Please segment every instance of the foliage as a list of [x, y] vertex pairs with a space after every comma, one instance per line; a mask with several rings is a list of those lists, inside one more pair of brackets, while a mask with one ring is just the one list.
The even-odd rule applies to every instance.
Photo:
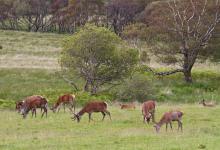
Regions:
[[[0, 76], [1, 76], [0, 83], [0, 92], [1, 102], [0, 107], [15, 108], [14, 103], [19, 100], [31, 95], [41, 95], [46, 97], [49, 101], [49, 105], [55, 102], [59, 96], [63, 94], [70, 93], [76, 94], [77, 100], [77, 105], [80, 106], [84, 105], [87, 102], [93, 100], [103, 100], [109, 102], [118, 99], [118, 100], [131, 101], [135, 100], [140, 102], [147, 99], [154, 99], [158, 102], [186, 103], [194, 103], [199, 101], [204, 98], [208, 100], [215, 101], [219, 103], [220, 98], [219, 94], [220, 90], [219, 86], [220, 82], [220, 76], [218, 72], [208, 71], [194, 71], [193, 75], [196, 79], [194, 83], [190, 85], [190, 86], [182, 81], [182, 76], [177, 74], [164, 78], [159, 79], [149, 75], [150, 74], [139, 74], [128, 80], [127, 79], [125, 83], [118, 87], [113, 88], [110, 92], [102, 93], [97, 94], [99, 95], [90, 95], [90, 93], [79, 91], [77, 92], [70, 86], [55, 72], [50, 70], [36, 69], [1, 69]], [[80, 85], [81, 80], [76, 83]], [[129, 91], [133, 91], [130, 94]], [[127, 95], [121, 95], [125, 93]], [[165, 71], [163, 70], [157, 70], [160, 71]]]
[[[151, 3], [145, 10], [142, 21], [146, 23], [149, 27], [149, 36], [153, 35], [154, 38], [151, 40], [153, 48], [152, 49], [155, 55], [159, 57], [162, 62], [169, 64], [178, 64], [178, 68], [174, 68], [175, 71], [164, 73], [159, 74], [165, 75], [169, 75], [173, 73], [182, 72], [184, 75], [186, 82], [190, 83], [192, 82], [191, 71], [198, 58], [202, 59], [207, 59], [212, 52], [211, 50], [207, 48], [214, 32], [217, 27], [217, 25], [220, 21], [219, 2], [215, 0], [209, 1], [205, 0], [181, 0], [179, 1], [173, 0], [169, 1], [160, 1]], [[154, 32], [154, 34], [151, 33]]]
[[127, 79], [125, 83], [120, 86], [119, 86], [112, 91], [116, 97], [117, 100], [122, 101], [137, 101], [142, 102], [148, 99], [155, 98], [153, 95], [155, 95], [154, 90], [152, 86], [152, 84], [149, 78], [149, 77], [146, 76], [142, 74], [137, 74], [136, 72], [136, 74], [132, 76], [132, 78]]
[[71, 72], [75, 72], [79, 78], [83, 78], [85, 81], [85, 91], [89, 91], [93, 94], [95, 94], [100, 86], [107, 84], [111, 84], [117, 81], [121, 82], [125, 78], [129, 76], [134, 68], [138, 61], [138, 52], [123, 45], [121, 39], [114, 33], [105, 28], [101, 27], [97, 27], [93, 25], [87, 25], [71, 37], [65, 40], [62, 53], [61, 60], [60, 59], [62, 70], [67, 70]]

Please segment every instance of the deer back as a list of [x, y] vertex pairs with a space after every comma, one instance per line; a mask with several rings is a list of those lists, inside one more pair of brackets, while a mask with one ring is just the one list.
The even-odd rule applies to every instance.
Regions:
[[146, 115], [151, 112], [154, 112], [156, 106], [155, 101], [149, 100], [151, 101], [147, 101], [142, 104], [142, 111], [143, 115]]

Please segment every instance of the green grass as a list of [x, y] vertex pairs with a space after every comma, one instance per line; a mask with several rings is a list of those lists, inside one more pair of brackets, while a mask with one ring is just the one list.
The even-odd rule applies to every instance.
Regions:
[[180, 109], [184, 112], [183, 121], [183, 133], [176, 131], [177, 127], [177, 123], [173, 124], [175, 130], [171, 131], [165, 132], [165, 126], [163, 126], [160, 133], [156, 134], [152, 125], [143, 124], [141, 112], [138, 106], [136, 110], [120, 110], [118, 106], [109, 106], [109, 109], [112, 115], [112, 121], [110, 121], [108, 117], [104, 122], [101, 122], [101, 114], [93, 114], [93, 119], [96, 120], [88, 124], [88, 115], [84, 115], [80, 123], [73, 122], [70, 118], [70, 112], [63, 113], [63, 109], [59, 114], [54, 114], [50, 111], [47, 118], [41, 119], [38, 111], [37, 118], [31, 118], [30, 113], [27, 119], [23, 120], [21, 116], [14, 111], [5, 110], [1, 110], [0, 119], [1, 124], [0, 125], [0, 149], [8, 150], [17, 149], [15, 150], [31, 149], [35, 150], [44, 149], [55, 149], [59, 150], [66, 149], [83, 149], [95, 150], [99, 149], [124, 150], [188, 150], [190, 149], [195, 150], [201, 148], [209, 150], [218, 150], [220, 146], [219, 139], [220, 141], [220, 118], [216, 117], [220, 112], [219, 107], [213, 108], [207, 108], [197, 105], [177, 105], [159, 104], [156, 111], [156, 120], [159, 120], [163, 112], [173, 109]]
[[[94, 99], [111, 100], [115, 99], [110, 95], [103, 94], [93, 97], [86, 93], [80, 92], [76, 93], [72, 87], [68, 84], [59, 76], [57, 71], [53, 70], [35, 69], [1, 69], [0, 74], [0, 107], [9, 108], [14, 108], [14, 102], [23, 99], [28, 96], [33, 95], [40, 95], [44, 96], [52, 103], [61, 95], [67, 93], [73, 93], [77, 95], [78, 104], [83, 104], [90, 100]], [[150, 81], [149, 85], [152, 91], [147, 98], [152, 98], [159, 102], [180, 103], [196, 103], [204, 98], [219, 103], [220, 99], [220, 86], [220, 74], [209, 72], [196, 72], [192, 75], [197, 78], [194, 83], [190, 85], [185, 83], [182, 79], [182, 75], [176, 75], [168, 77], [158, 80], [153, 77], [146, 74]], [[78, 80], [77, 82], [82, 85], [82, 81]]]

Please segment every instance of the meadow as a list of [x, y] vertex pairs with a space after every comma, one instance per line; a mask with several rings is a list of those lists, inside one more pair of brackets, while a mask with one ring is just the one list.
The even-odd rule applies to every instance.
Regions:
[[35, 150], [44, 149], [55, 149], [59, 150], [72, 149], [76, 150], [83, 149], [96, 150], [94, 149], [119, 150], [190, 150], [201, 149], [214, 150], [218, 150], [220, 146], [219, 139], [220, 141], [220, 118], [216, 117], [220, 112], [219, 106], [215, 108], [205, 108], [199, 105], [190, 105], [186, 104], [182, 105], [162, 104], [159, 103], [156, 109], [156, 121], [159, 120], [163, 112], [175, 109], [180, 109], [184, 112], [183, 121], [183, 133], [177, 131], [177, 123], [173, 124], [174, 129], [172, 132], [169, 128], [167, 133], [165, 130], [165, 124], [161, 129], [160, 133], [158, 135], [155, 131], [152, 123], [148, 124], [143, 124], [141, 112], [139, 107], [135, 110], [122, 110], [117, 106], [110, 105], [109, 109], [112, 115], [112, 121], [109, 120], [108, 115], [102, 123], [101, 121], [102, 115], [97, 113], [92, 116], [94, 120], [89, 123], [87, 114], [83, 115], [81, 122], [79, 123], [70, 119], [71, 115], [69, 112], [64, 113], [62, 108], [59, 114], [54, 114], [50, 111], [47, 118], [40, 118], [39, 111], [36, 118], [31, 118], [31, 114], [24, 120], [16, 111], [1, 110], [0, 121], [0, 149], [8, 150], [17, 149], [15, 150], [31, 149]]
[[[143, 124], [140, 107], [140, 103], [136, 110], [121, 110], [118, 105], [114, 105], [111, 101], [114, 100], [114, 96], [110, 94], [102, 94], [98, 96], [91, 96], [87, 93], [81, 92], [77, 92], [60, 77], [58, 60], [61, 49], [62, 39], [69, 35], [41, 33], [31, 33], [0, 30], [0, 45], [3, 47], [0, 50], [0, 149], [9, 150], [14, 149], [18, 150], [31, 149], [91, 149], [89, 150], [98, 149], [140, 150], [144, 149], [155, 150], [175, 150], [202, 149], [217, 150], [220, 146], [220, 119], [218, 116], [220, 113], [219, 105], [213, 108], [205, 108], [198, 104], [202, 98], [219, 103], [220, 99], [220, 73], [218, 69], [220, 65], [207, 63], [203, 64], [197, 64], [193, 72], [194, 83], [190, 85], [185, 83], [182, 79], [183, 77], [179, 74], [159, 79], [154, 77], [148, 73], [141, 73], [148, 78], [149, 84], [153, 92], [149, 94], [149, 98], [155, 99], [158, 103], [156, 110], [156, 120], [158, 121], [164, 112], [174, 109], [179, 109], [184, 112], [183, 121], [183, 133], [176, 131], [177, 124], [175, 122], [174, 131], [165, 132], [165, 127], [163, 126], [159, 134], [155, 133], [152, 123], [148, 125]], [[63, 109], [59, 114], [53, 114], [50, 110], [47, 118], [40, 118], [39, 111], [37, 118], [31, 118], [30, 114], [25, 120], [14, 110], [15, 102], [31, 95], [41, 95], [47, 98], [50, 106], [61, 95], [67, 93], [74, 93], [77, 97], [77, 111], [87, 102], [93, 99], [106, 100], [109, 104], [109, 109], [112, 115], [112, 122], [106, 117], [105, 121], [101, 122], [101, 114], [94, 114], [93, 116], [95, 121], [88, 123], [88, 117], [86, 114], [80, 123], [74, 122], [70, 119], [71, 115], [69, 112], [63, 113]], [[149, 64], [163, 70], [164, 66], [155, 62]]]

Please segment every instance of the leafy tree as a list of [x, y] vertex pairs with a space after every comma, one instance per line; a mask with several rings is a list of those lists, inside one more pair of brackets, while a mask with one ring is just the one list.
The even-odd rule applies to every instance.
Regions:
[[[207, 54], [212, 54], [211, 50], [207, 48], [211, 39], [220, 20], [220, 5], [218, 0], [170, 0], [168, 1], [160, 1], [154, 2], [145, 9], [143, 21], [148, 25], [149, 30], [153, 36], [148, 40], [152, 42], [153, 50], [154, 54], [158, 56], [163, 62], [170, 64], [174, 64], [179, 67], [168, 72], [154, 73], [158, 75], [168, 75], [179, 72], [183, 73], [185, 78], [185, 82], [191, 83], [192, 81], [191, 71], [198, 58], [205, 59], [209, 58]], [[152, 71], [152, 69], [148, 69]]]
[[61, 63], [62, 70], [71, 74], [76, 74], [76, 76], [85, 80], [84, 90], [96, 94], [100, 87], [106, 84], [117, 84], [130, 75], [135, 67], [138, 61], [138, 52], [134, 49], [130, 49], [123, 45], [122, 40], [114, 33], [103, 27], [98, 27], [94, 25], [88, 24], [79, 31], [72, 36], [66, 39], [63, 46], [62, 56], [60, 61]]

